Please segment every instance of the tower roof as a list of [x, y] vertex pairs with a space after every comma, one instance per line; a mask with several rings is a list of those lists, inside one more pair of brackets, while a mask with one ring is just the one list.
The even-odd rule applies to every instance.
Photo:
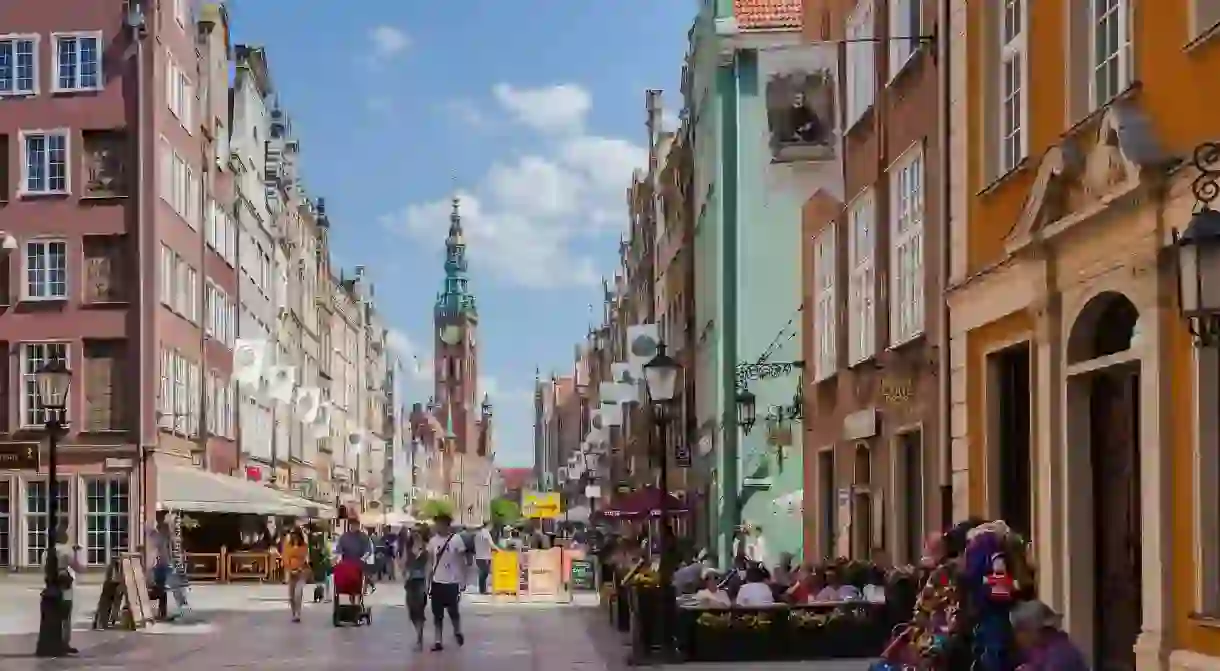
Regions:
[[445, 242], [446, 255], [444, 264], [445, 276], [443, 288], [437, 299], [435, 310], [437, 317], [453, 317], [458, 316], [477, 317], [477, 310], [474, 296], [469, 292], [469, 280], [467, 274], [466, 246], [460, 211], [460, 198], [455, 196], [452, 201], [452, 211], [450, 217], [450, 224]]

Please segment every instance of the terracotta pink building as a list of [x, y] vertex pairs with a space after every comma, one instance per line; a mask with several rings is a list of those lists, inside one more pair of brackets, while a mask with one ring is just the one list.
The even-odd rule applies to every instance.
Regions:
[[[74, 373], [67, 413], [71, 431], [61, 442], [60, 506], [86, 561], [95, 566], [141, 542], [137, 525], [175, 487], [184, 488], [199, 467], [228, 475], [237, 468], [235, 398], [229, 378], [236, 327], [236, 228], [232, 216], [233, 186], [227, 141], [229, 44], [227, 15], [219, 4], [196, 7], [188, 0], [164, 0], [130, 5], [125, 0], [0, 2], [0, 231], [4, 231], [0, 276], [0, 338], [7, 356], [0, 358], [0, 451], [45, 439], [43, 412], [34, 401], [31, 373], [46, 363], [62, 359]], [[0, 567], [27, 567], [39, 564], [46, 526], [46, 472], [0, 470]]]

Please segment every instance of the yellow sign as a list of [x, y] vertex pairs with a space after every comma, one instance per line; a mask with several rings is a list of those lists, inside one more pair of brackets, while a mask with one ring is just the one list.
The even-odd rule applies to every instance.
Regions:
[[492, 594], [517, 594], [520, 582], [519, 561], [518, 553], [509, 551], [502, 551], [493, 553], [491, 566], [492, 578]]
[[561, 515], [560, 495], [556, 493], [527, 492], [523, 495], [521, 508], [523, 517], [530, 518], [555, 519]]

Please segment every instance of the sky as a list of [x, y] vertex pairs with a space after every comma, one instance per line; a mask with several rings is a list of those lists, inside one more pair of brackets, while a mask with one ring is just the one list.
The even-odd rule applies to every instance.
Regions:
[[685, 0], [619, 0], [612, 2], [557, 0], [467, 0], [461, 3], [430, 0], [365, 0], [359, 4], [277, 0], [230, 0], [232, 43], [266, 46], [276, 92], [300, 139], [305, 184], [309, 195], [325, 197], [331, 222], [332, 260], [343, 267], [366, 266], [376, 289], [375, 304], [391, 329], [391, 343], [405, 360], [406, 405], [432, 396], [432, 308], [443, 278], [443, 246], [452, 196], [461, 196], [473, 290], [479, 306], [480, 388], [493, 400], [496, 460], [499, 465], [529, 465], [532, 460], [534, 373], [571, 373], [575, 347], [601, 316], [601, 279], [617, 269], [617, 242], [628, 224], [625, 194], [633, 169], [645, 163], [644, 91], [650, 87], [665, 90], [666, 120], [671, 125], [682, 102], [677, 86], [696, 3]]

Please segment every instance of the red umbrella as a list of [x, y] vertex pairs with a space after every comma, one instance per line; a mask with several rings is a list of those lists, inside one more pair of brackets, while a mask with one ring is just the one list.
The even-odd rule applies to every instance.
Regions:
[[[657, 487], [647, 486], [628, 494], [609, 508], [597, 512], [609, 518], [632, 520], [642, 519], [646, 517], [657, 518], [661, 517], [661, 492]], [[690, 512], [682, 500], [670, 493], [666, 512], [670, 515], [684, 515]]]

